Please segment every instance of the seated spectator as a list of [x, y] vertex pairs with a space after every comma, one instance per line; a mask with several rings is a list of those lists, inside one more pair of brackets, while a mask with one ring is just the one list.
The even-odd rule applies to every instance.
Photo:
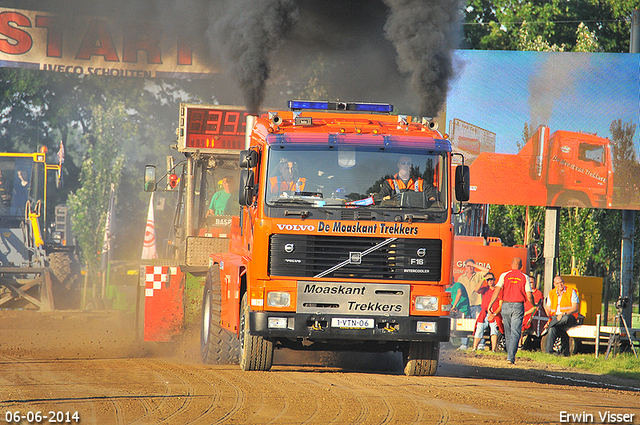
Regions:
[[560, 337], [562, 340], [563, 355], [569, 356], [569, 337], [566, 331], [570, 328], [577, 325], [577, 321], [580, 303], [578, 292], [574, 289], [568, 290], [561, 275], [554, 278], [554, 287], [548, 294], [545, 305], [545, 310], [550, 319], [547, 325], [547, 331], [548, 333], [546, 347], [543, 347], [547, 353], [552, 353], [556, 338]]
[[525, 301], [524, 306], [525, 309], [523, 321], [522, 334], [521, 339], [519, 345], [520, 349], [523, 345], [528, 332], [524, 332], [531, 328], [532, 324], [532, 316], [541, 305], [541, 301], [542, 301], [544, 297], [541, 291], [537, 288], [535, 276], [531, 275], [530, 276], [531, 285], [533, 290], [532, 294], [534, 299], [534, 304], [531, 304], [528, 299]]
[[[466, 289], [460, 282], [454, 282], [445, 289], [447, 291], [451, 293], [452, 301], [452, 307], [450, 313], [451, 317], [456, 318], [463, 318], [469, 315], [469, 301]], [[468, 349], [468, 338], [462, 338], [459, 349], [464, 350]]]
[[[482, 299], [480, 312], [476, 320], [476, 325], [473, 346], [474, 350], [478, 349], [480, 343], [484, 338], [484, 333], [487, 327], [490, 327], [490, 335], [492, 351], [496, 351], [499, 337], [504, 331], [500, 312], [502, 307], [502, 299], [500, 295], [500, 288], [495, 287], [495, 277], [492, 272], [488, 272], [485, 276], [484, 281], [478, 282], [475, 291], [482, 295]], [[498, 291], [498, 296], [491, 306], [489, 304], [493, 295], [494, 291]]]

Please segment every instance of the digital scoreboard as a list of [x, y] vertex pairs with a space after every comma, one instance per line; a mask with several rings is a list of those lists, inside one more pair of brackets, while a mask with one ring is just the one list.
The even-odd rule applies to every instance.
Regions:
[[244, 149], [247, 111], [246, 113], [242, 107], [210, 105], [181, 104], [178, 133], [178, 150], [182, 152], [199, 152], [236, 153]]

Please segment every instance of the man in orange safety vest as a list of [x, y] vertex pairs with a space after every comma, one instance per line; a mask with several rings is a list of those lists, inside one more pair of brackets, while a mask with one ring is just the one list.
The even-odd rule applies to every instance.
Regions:
[[553, 353], [553, 349], [555, 342], [559, 336], [562, 340], [562, 355], [569, 356], [569, 337], [566, 330], [577, 325], [577, 321], [580, 303], [578, 292], [574, 289], [567, 288], [561, 276], [555, 276], [553, 283], [554, 287], [548, 294], [545, 304], [545, 311], [550, 319], [547, 325], [547, 329], [548, 333], [546, 347], [543, 347], [547, 353]]

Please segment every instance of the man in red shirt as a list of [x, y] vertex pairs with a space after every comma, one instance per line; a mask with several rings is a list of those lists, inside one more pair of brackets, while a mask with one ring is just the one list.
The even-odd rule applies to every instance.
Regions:
[[[502, 315], [506, 341], [507, 353], [507, 362], [514, 364], [522, 329], [524, 313], [524, 303], [527, 299], [532, 305], [534, 302], [530, 281], [528, 276], [521, 271], [522, 265], [522, 260], [517, 257], [513, 257], [511, 264], [512, 269], [506, 272], [501, 275], [496, 286], [500, 288], [503, 300]], [[492, 305], [498, 297], [498, 290], [493, 295], [489, 304]]]

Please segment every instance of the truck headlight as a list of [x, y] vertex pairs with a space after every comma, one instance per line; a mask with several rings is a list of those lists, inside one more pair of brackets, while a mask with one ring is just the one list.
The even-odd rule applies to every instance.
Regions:
[[287, 292], [269, 292], [267, 295], [267, 305], [270, 307], [290, 307], [290, 294]]
[[269, 317], [268, 320], [268, 328], [285, 329], [287, 328], [287, 318]]
[[415, 296], [415, 309], [421, 311], [438, 311], [438, 298], [434, 296]]
[[417, 332], [426, 333], [436, 333], [437, 331], [437, 323], [435, 322], [426, 322], [418, 321], [416, 330]]

